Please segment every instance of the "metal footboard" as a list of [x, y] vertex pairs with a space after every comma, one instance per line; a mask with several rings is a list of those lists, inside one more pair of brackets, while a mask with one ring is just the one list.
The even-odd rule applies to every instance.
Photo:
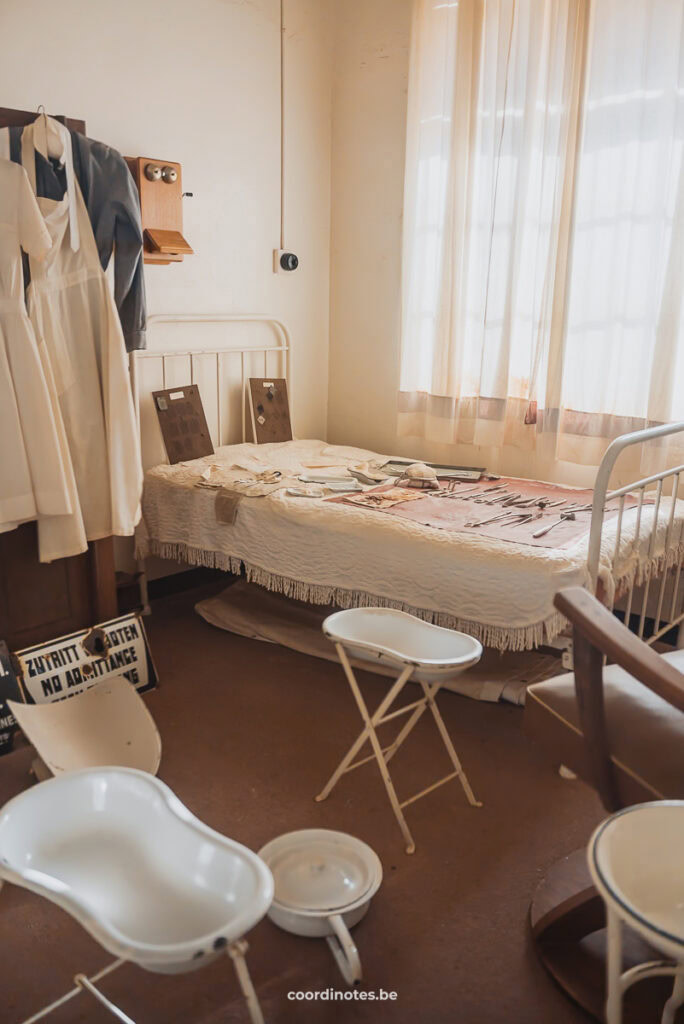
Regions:
[[[643, 640], [646, 621], [652, 617], [654, 629], [646, 642], [652, 645], [675, 627], [679, 627], [677, 646], [684, 646], [684, 594], [680, 595], [682, 583], [682, 551], [684, 544], [684, 521], [675, 524], [675, 510], [684, 463], [630, 483], [615, 490], [609, 490], [609, 482], [618, 457], [628, 448], [671, 435], [684, 432], [684, 421], [633, 432], [620, 436], [610, 444], [598, 469], [594, 490], [588, 554], [588, 568], [593, 592], [597, 593], [602, 539], [604, 535], [605, 508], [608, 501], [619, 499], [612, 564], [615, 571], [619, 560], [626, 497], [630, 495], [637, 498], [635, 531], [631, 551], [640, 544], [647, 543], [647, 558], [651, 560], [655, 556], [658, 525], [665, 526], [664, 552], [678, 544], [680, 555], [668, 566], [667, 561], [658, 576], [647, 575], [640, 594], [636, 594], [635, 578], [630, 578], [625, 607], [625, 622], [629, 625], [632, 616], [638, 617], [637, 633]], [[650, 491], [647, 509], [653, 509], [650, 528], [643, 524], [646, 491]], [[669, 510], [661, 517], [661, 502], [664, 494], [671, 498]], [[652, 615], [647, 615], [650, 599]]]

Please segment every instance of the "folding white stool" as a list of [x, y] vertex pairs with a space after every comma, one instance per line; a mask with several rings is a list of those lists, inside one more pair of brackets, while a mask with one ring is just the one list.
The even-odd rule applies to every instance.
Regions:
[[[365, 725], [316, 800], [326, 799], [343, 774], [376, 759], [394, 813], [406, 843], [406, 853], [414, 853], [415, 844], [403, 813], [404, 808], [454, 778], [459, 778], [469, 803], [474, 806], [483, 806], [475, 798], [434, 698], [442, 685], [478, 661], [482, 653], [481, 643], [466, 634], [436, 626], [401, 611], [381, 608], [358, 608], [337, 612], [325, 619], [322, 627], [325, 636], [333, 642]], [[428, 707], [455, 770], [405, 801], [399, 802], [387, 765], [407, 738]], [[361, 693], [349, 659], [357, 661], [378, 661], [402, 670], [372, 716]], [[377, 727], [405, 713], [411, 714], [392, 744], [382, 748], [376, 732]], [[424, 694], [421, 698], [389, 713], [391, 706], [412, 677], [420, 683]], [[366, 741], [371, 743], [373, 753], [359, 761], [354, 760]]]

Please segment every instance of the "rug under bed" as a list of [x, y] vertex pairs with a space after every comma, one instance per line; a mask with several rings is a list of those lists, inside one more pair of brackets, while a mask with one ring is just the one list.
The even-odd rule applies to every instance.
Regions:
[[[324, 636], [321, 629], [324, 618], [337, 609], [332, 606], [315, 605], [288, 598], [243, 580], [238, 580], [219, 594], [198, 603], [195, 607], [199, 615], [212, 625], [238, 635], [283, 646], [311, 656], [333, 661], [338, 660], [334, 647]], [[476, 699], [493, 702], [502, 700], [519, 705], [524, 705], [526, 688], [530, 684], [563, 672], [559, 657], [536, 651], [500, 653], [486, 648], [480, 663], [445, 685], [445, 689]], [[378, 663], [353, 662], [355, 667], [390, 676], [393, 671]]]

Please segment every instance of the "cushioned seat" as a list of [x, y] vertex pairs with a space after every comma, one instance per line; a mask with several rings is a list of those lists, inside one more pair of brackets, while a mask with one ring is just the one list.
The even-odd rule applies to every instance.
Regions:
[[[622, 802], [627, 805], [657, 798], [684, 798], [684, 714], [614, 663], [603, 670], [603, 689], [608, 740], [615, 779]], [[580, 721], [574, 674], [568, 673], [530, 686], [527, 691], [526, 726], [533, 733], [535, 742], [543, 744], [559, 763], [566, 765], [587, 782], [592, 783], [592, 773]], [[684, 649], [661, 656], [684, 674]]]

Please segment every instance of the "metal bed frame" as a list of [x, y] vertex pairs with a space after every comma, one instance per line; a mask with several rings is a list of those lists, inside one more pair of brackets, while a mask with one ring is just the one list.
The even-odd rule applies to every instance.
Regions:
[[[641, 535], [643, 502], [647, 489], [655, 488], [653, 524], [649, 540], [648, 557], [653, 558], [663, 490], [667, 481], [671, 482], [671, 500], [665, 535], [665, 550], [669, 548], [673, 539], [675, 505], [678, 497], [680, 476], [684, 470], [684, 463], [654, 474], [614, 490], [609, 491], [609, 480], [619, 456], [628, 448], [684, 432], [684, 422], [676, 422], [629, 433], [616, 438], [607, 449], [598, 469], [594, 489], [588, 553], [588, 566], [593, 592], [597, 592], [599, 565], [605, 506], [609, 500], [619, 499], [615, 544], [612, 557], [612, 567], [616, 566], [619, 555], [624, 508], [627, 495], [638, 494], [634, 547], [639, 543]], [[682, 555], [676, 563], [663, 571], [661, 575], [652, 635], [645, 641], [652, 646], [672, 629], [678, 627], [677, 647], [684, 647], [684, 609], [677, 611], [682, 577]], [[637, 634], [643, 640], [652, 580], [649, 576], [643, 586], [640, 609], [634, 607], [635, 581], [630, 580], [625, 611], [625, 623], [629, 625], [632, 614], [638, 614]], [[672, 592], [666, 609], [664, 598], [669, 578], [672, 582]], [[684, 546], [684, 522], [679, 527], [679, 545]]]
[[[264, 376], [268, 375], [269, 354], [274, 353], [279, 364], [279, 372], [287, 381], [290, 409], [294, 409], [292, 381], [292, 349], [290, 331], [280, 319], [264, 314], [154, 314], [147, 318], [147, 330], [159, 326], [175, 326], [185, 324], [205, 325], [260, 324], [270, 327], [276, 338], [275, 344], [261, 345], [224, 346], [220, 348], [176, 349], [151, 349], [137, 350], [130, 353], [129, 368], [135, 413], [141, 447], [142, 443], [141, 424], [140, 363], [145, 360], [161, 360], [162, 388], [167, 388], [167, 360], [178, 358], [190, 359], [190, 384], [195, 384], [195, 359], [210, 356], [215, 359], [217, 416], [216, 447], [223, 443], [223, 411], [224, 389], [222, 385], [222, 357], [240, 355], [241, 441], [246, 442], [247, 356], [263, 354]], [[143, 614], [150, 614], [147, 573], [144, 562], [138, 562], [138, 578]], [[256, 423], [251, 409], [252, 437], [256, 437]]]
[[[268, 375], [269, 354], [274, 354], [279, 362], [279, 373], [287, 379], [291, 410], [293, 406], [292, 371], [292, 344], [289, 330], [279, 318], [263, 314], [161, 314], [148, 317], [148, 329], [160, 326], [193, 325], [261, 324], [271, 328], [276, 337], [275, 344], [224, 346], [219, 348], [177, 349], [148, 349], [131, 353], [130, 371], [135, 410], [139, 429], [141, 401], [139, 367], [142, 360], [161, 360], [162, 384], [166, 388], [167, 360], [181, 358], [190, 359], [190, 384], [195, 383], [195, 359], [212, 356], [216, 364], [217, 446], [223, 443], [225, 389], [222, 385], [222, 357], [240, 355], [241, 441], [247, 440], [247, 359], [249, 355], [263, 354], [264, 375]], [[684, 421], [633, 432], [619, 437], [610, 444], [598, 468], [595, 482], [588, 548], [588, 567], [593, 593], [597, 591], [600, 554], [604, 523], [604, 509], [608, 500], [620, 499], [612, 564], [616, 566], [620, 545], [625, 500], [628, 494], [638, 493], [635, 545], [639, 543], [642, 526], [642, 509], [647, 489], [655, 488], [654, 525], [658, 520], [663, 492], [671, 480], [672, 499], [665, 543], [669, 547], [674, 527], [674, 511], [684, 464], [643, 478], [611, 491], [609, 481], [618, 458], [627, 448], [684, 432]], [[655, 627], [647, 642], [652, 645], [673, 628], [679, 627], [678, 646], [684, 646], [684, 610], [678, 611], [682, 574], [682, 559], [661, 574], [655, 616]], [[638, 635], [643, 639], [652, 580], [648, 580], [642, 589], [640, 609], [634, 607], [635, 586], [632, 581], [627, 595], [626, 622], [636, 612], [638, 616]], [[561, 636], [551, 645], [562, 650], [564, 666], [572, 668], [572, 642], [569, 636]], [[139, 563], [141, 596], [145, 612], [149, 610], [145, 566]], [[654, 529], [650, 537], [649, 558], [653, 555], [656, 536]], [[672, 594], [665, 603], [668, 578], [672, 581]], [[679, 541], [684, 546], [684, 524], [681, 525]], [[252, 414], [252, 437], [255, 432]]]

